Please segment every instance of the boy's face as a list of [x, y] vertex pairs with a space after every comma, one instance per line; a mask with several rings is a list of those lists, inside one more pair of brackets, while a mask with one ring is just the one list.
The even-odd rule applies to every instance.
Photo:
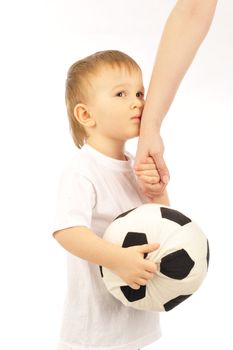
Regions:
[[106, 66], [100, 69], [99, 73], [94, 78], [92, 84], [93, 91], [89, 105], [90, 111], [96, 123], [95, 129], [93, 130], [94, 134], [104, 138], [113, 139], [117, 141], [125, 141], [128, 139], [138, 136], [140, 128], [140, 119], [144, 104], [144, 90], [141, 73], [135, 69], [130, 72], [124, 67], [120, 68], [116, 67], [114, 68]]

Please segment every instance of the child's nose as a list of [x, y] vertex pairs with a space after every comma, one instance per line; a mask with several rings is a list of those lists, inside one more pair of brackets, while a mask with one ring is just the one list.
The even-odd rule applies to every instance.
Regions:
[[132, 108], [138, 107], [139, 108], [143, 107], [144, 105], [144, 100], [140, 99], [142, 98], [135, 97], [135, 98], [132, 104]]

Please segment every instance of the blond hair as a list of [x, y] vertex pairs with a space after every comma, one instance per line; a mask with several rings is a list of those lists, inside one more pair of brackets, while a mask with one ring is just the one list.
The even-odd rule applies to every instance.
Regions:
[[87, 136], [84, 128], [77, 120], [74, 114], [74, 108], [78, 103], [82, 103], [86, 104], [88, 101], [88, 87], [90, 88], [92, 79], [98, 72], [100, 68], [107, 65], [113, 68], [118, 67], [120, 68], [125, 67], [130, 71], [135, 70], [141, 70], [138, 64], [129, 56], [121, 51], [113, 50], [107, 50], [103, 51], [100, 51], [93, 54], [74, 63], [69, 69], [67, 75], [65, 97], [70, 128], [71, 134], [75, 144], [79, 148], [81, 148]]

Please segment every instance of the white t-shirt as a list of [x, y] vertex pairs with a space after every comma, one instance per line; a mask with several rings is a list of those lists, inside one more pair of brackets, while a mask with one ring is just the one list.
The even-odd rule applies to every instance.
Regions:
[[[58, 350], [136, 350], [151, 343], [160, 337], [159, 314], [155, 312], [141, 311], [125, 306], [108, 292], [101, 278], [99, 266], [68, 253], [68, 289], [64, 309], [64, 313]], [[132, 167], [132, 156], [126, 151], [127, 161], [117, 160], [106, 156], [96, 150], [89, 145], [85, 144], [68, 165], [63, 173], [59, 190], [57, 211], [54, 231], [70, 227], [83, 225], [89, 228], [101, 237], [109, 224], [120, 214], [142, 204], [143, 200], [137, 191], [136, 180]]]

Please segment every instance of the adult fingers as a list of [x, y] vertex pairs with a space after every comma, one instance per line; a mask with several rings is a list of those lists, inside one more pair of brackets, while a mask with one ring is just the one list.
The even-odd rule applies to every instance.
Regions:
[[154, 153], [150, 155], [153, 157], [156, 167], [163, 183], [166, 184], [169, 182], [170, 177], [168, 169], [164, 160], [163, 155], [162, 153]]

